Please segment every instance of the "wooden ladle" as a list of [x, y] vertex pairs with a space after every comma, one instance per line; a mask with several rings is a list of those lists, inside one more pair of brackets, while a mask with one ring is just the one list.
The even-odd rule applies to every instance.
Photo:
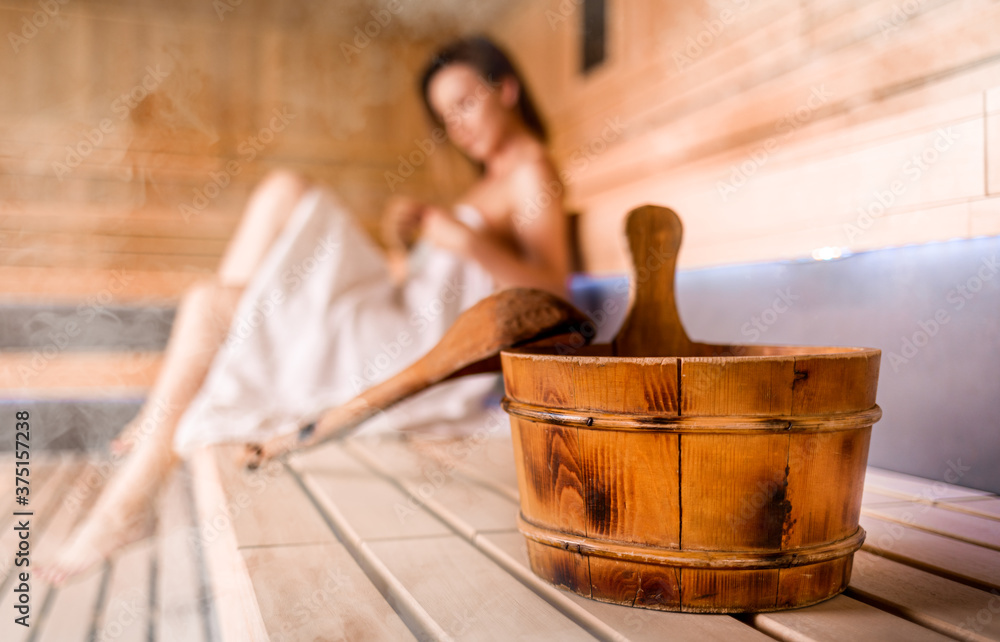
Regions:
[[249, 468], [255, 468], [265, 461], [291, 451], [311, 447], [331, 439], [344, 437], [373, 415], [441, 381], [469, 374], [500, 371], [499, 350], [517, 346], [544, 346], [563, 345], [570, 349], [588, 344], [590, 333], [580, 331], [589, 317], [564, 300], [548, 292], [532, 288], [511, 288], [493, 294], [481, 300], [462, 313], [434, 347], [406, 369], [367, 390], [344, 404], [324, 411], [318, 419], [305, 425], [297, 431], [259, 443], [248, 444], [244, 464]]
[[695, 353], [694, 344], [688, 336], [680, 319], [675, 300], [675, 280], [676, 262], [682, 239], [682, 223], [674, 211], [663, 206], [644, 205], [630, 211], [626, 220], [626, 235], [632, 260], [631, 265], [628, 311], [621, 327], [612, 341], [612, 353], [617, 356], [689, 356]]

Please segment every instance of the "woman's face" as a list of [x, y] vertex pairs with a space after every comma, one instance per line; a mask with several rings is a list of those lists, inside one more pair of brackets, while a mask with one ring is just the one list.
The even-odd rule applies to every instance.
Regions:
[[493, 86], [482, 78], [472, 66], [462, 63], [454, 63], [444, 67], [433, 76], [428, 86], [428, 100], [433, 110], [444, 124], [446, 133], [455, 145], [474, 160], [481, 161], [487, 158], [501, 143], [514, 116], [513, 108], [517, 99], [517, 82], [508, 78]]

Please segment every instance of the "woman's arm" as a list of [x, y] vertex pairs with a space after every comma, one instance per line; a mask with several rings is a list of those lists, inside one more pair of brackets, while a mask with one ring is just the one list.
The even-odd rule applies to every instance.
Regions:
[[[511, 177], [512, 221], [525, 256], [521, 256], [488, 233], [474, 230], [456, 220], [443, 210], [429, 208], [425, 216], [424, 232], [433, 243], [450, 249], [469, 259], [477, 261], [492, 274], [500, 287], [534, 287], [544, 289], [564, 298], [568, 298], [567, 283], [569, 272], [568, 228], [562, 205], [562, 187], [552, 170], [540, 162], [518, 169]], [[547, 193], [546, 186], [557, 194]]]

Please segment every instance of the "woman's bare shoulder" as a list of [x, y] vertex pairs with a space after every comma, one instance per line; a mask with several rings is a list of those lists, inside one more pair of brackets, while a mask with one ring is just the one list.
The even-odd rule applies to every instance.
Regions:
[[511, 188], [517, 198], [529, 198], [543, 191], [553, 196], [562, 194], [562, 185], [555, 165], [545, 148], [540, 145], [536, 148], [526, 151], [518, 163], [511, 172], [510, 177]]

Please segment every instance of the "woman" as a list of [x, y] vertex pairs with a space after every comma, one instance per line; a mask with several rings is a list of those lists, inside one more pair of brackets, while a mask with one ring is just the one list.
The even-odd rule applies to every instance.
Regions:
[[[111, 446], [115, 452], [131, 451], [56, 560], [38, 569], [41, 576], [58, 585], [146, 533], [154, 495], [177, 461], [197, 444], [224, 440], [251, 441], [297, 429], [304, 417], [341, 402], [409, 365], [436, 343], [458, 313], [496, 289], [521, 286], [544, 288], [565, 298], [569, 265], [566, 227], [557, 172], [545, 149], [546, 132], [522, 80], [506, 56], [485, 37], [454, 42], [437, 53], [423, 75], [421, 85], [425, 106], [452, 143], [481, 169], [481, 176], [452, 209], [406, 199], [393, 200], [382, 225], [389, 256], [376, 249], [332, 194], [287, 171], [271, 174], [255, 190], [215, 275], [187, 290], [180, 304], [160, 373], [142, 410]], [[480, 376], [447, 382], [399, 405], [388, 423], [394, 428], [443, 419], [458, 419], [495, 383]], [[394, 282], [389, 264], [403, 265], [409, 272]]]

